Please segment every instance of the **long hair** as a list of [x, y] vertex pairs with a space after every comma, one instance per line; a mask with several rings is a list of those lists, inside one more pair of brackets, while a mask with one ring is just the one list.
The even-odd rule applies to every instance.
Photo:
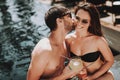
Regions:
[[81, 4], [77, 6], [75, 10], [75, 14], [77, 14], [77, 12], [81, 9], [88, 12], [90, 16], [91, 19], [89, 29], [88, 27], [88, 32], [89, 32], [95, 35], [99, 36], [103, 36], [103, 34], [101, 28], [100, 20], [99, 13], [96, 7], [94, 7], [96, 6], [90, 3], [83, 3], [85, 4]]

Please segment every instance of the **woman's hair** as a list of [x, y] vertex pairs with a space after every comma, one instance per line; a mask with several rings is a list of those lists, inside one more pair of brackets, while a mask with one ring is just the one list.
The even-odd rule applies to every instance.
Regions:
[[77, 6], [75, 10], [75, 14], [77, 14], [78, 11], [82, 9], [83, 10], [88, 12], [89, 14], [91, 19], [89, 28], [88, 29], [89, 32], [95, 35], [99, 36], [103, 36], [101, 28], [100, 20], [99, 13], [96, 7], [94, 7], [96, 6], [90, 3], [83, 3], [85, 4], [80, 4]]
[[68, 14], [72, 14], [71, 13], [69, 10], [69, 9], [66, 8], [61, 6], [55, 6], [51, 8], [45, 13], [45, 21], [46, 25], [50, 28], [51, 31], [55, 30], [57, 27], [56, 20], [57, 18], [61, 18], [66, 15]]

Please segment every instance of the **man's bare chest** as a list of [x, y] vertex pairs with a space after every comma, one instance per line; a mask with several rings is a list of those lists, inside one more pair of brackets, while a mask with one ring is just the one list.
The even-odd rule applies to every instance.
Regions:
[[53, 56], [55, 57], [50, 58], [48, 63], [46, 67], [44, 75], [49, 78], [52, 78], [61, 74], [64, 68], [64, 59], [62, 59], [62, 57], [55, 56], [57, 57]]

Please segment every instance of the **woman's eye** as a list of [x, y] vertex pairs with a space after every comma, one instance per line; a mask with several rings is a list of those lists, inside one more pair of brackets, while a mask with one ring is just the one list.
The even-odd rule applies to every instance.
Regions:
[[88, 23], [88, 21], [86, 20], [82, 20], [82, 23]]

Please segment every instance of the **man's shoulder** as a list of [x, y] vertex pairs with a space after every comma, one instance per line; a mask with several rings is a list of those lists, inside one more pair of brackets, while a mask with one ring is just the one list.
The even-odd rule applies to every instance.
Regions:
[[44, 49], [48, 49], [50, 46], [50, 42], [48, 38], [44, 38], [42, 39], [37, 43], [36, 47], [38, 47]]
[[40, 39], [38, 43], [43, 44], [49, 42], [49, 39], [47, 38], [43, 38], [41, 39]]
[[33, 52], [31, 53], [36, 54], [44, 54], [48, 53], [51, 49], [50, 43], [48, 38], [43, 38], [45, 39], [41, 39], [34, 48]]

